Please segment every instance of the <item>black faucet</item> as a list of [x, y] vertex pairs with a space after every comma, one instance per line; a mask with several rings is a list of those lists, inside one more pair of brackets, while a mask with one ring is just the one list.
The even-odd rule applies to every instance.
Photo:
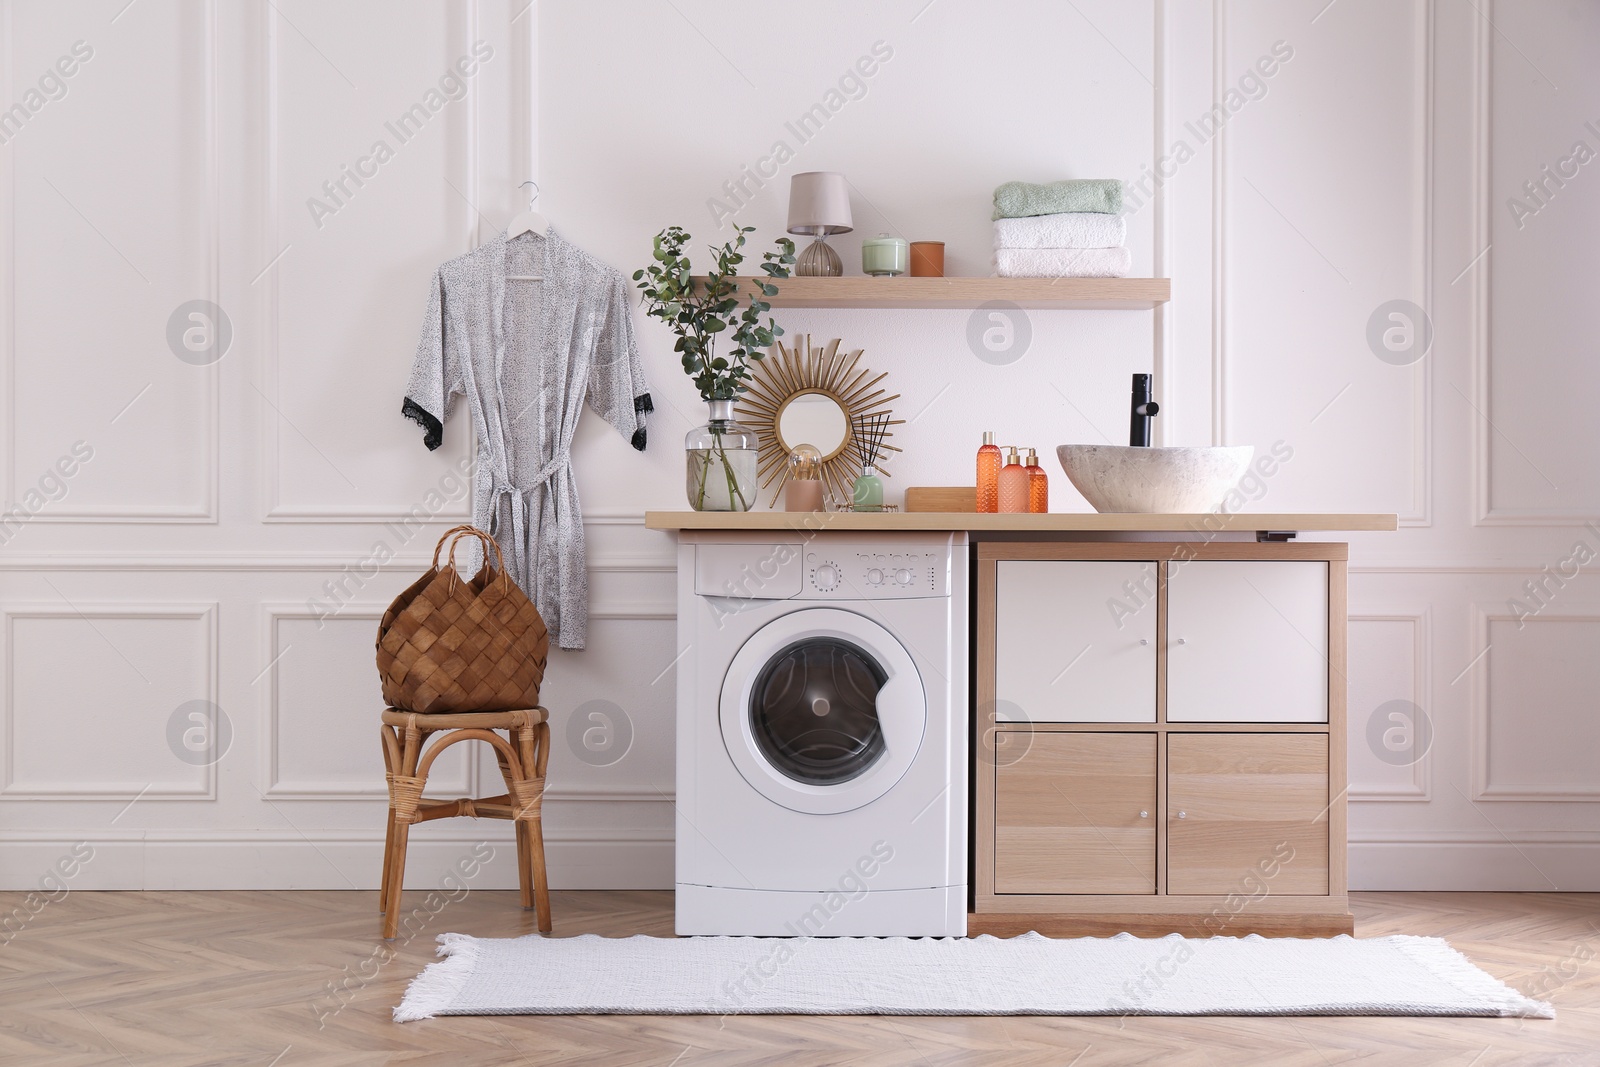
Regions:
[[1151, 443], [1151, 424], [1153, 417], [1159, 413], [1159, 405], [1152, 400], [1152, 375], [1136, 373], [1132, 375], [1132, 387], [1129, 444], [1134, 447], [1149, 447]]

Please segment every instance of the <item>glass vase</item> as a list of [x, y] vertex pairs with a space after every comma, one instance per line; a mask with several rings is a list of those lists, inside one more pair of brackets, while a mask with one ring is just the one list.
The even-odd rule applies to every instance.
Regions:
[[692, 430], [686, 436], [686, 490], [690, 506], [697, 511], [748, 511], [755, 504], [758, 447], [755, 433], [733, 420], [733, 401], [709, 401], [709, 422]]
[[884, 489], [882, 481], [873, 466], [865, 466], [861, 475], [853, 482], [852, 510], [859, 512], [883, 512], [883, 501]]

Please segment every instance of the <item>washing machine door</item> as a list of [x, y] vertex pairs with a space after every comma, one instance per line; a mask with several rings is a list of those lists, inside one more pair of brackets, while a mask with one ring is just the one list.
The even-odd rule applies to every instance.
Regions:
[[765, 797], [791, 810], [813, 814], [833, 814], [857, 809], [884, 795], [906, 774], [920, 749], [928, 718], [925, 689], [910, 654], [888, 630], [869, 618], [836, 608], [808, 608], [777, 618], [752, 635], [734, 656], [721, 689], [720, 718], [726, 751], [745, 780]]

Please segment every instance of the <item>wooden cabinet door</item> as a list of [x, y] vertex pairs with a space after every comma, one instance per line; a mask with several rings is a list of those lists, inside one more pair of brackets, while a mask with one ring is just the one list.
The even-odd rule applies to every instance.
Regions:
[[996, 567], [996, 712], [999, 722], [1156, 722], [1157, 565], [1152, 561], [1017, 560], [999, 562]]
[[1321, 561], [1285, 560], [1173, 561], [1168, 568], [1167, 663], [1167, 722], [1328, 722], [1328, 563]]
[[[994, 880], [996, 894], [1150, 894], [1155, 892], [1157, 737], [1152, 733], [1034, 733], [1020, 756], [996, 769]], [[1025, 747], [1019, 743], [1006, 749], [1013, 753]]]
[[1168, 734], [1167, 849], [1168, 894], [1324, 895], [1329, 892], [1329, 754], [1327, 734]]

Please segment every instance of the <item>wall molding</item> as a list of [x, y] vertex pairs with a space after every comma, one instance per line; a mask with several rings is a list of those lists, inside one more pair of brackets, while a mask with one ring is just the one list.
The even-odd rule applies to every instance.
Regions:
[[[0, 572], [235, 572], [302, 573], [338, 572], [364, 562], [362, 549], [346, 555], [284, 552], [100, 553], [69, 553], [26, 555], [0, 553]], [[1348, 571], [1353, 574], [1537, 574], [1550, 564], [1550, 559], [1493, 561], [1436, 559], [1351, 561]], [[587, 568], [591, 573], [673, 574], [676, 570], [675, 557], [668, 556], [591, 553]], [[380, 573], [422, 572], [431, 564], [431, 552], [398, 554], [379, 566]]]
[[[1489, 341], [1492, 256], [1485, 250], [1483, 260], [1474, 270], [1472, 279], [1469, 345], [1473, 407], [1471, 423], [1475, 526], [1506, 523], [1506, 517], [1492, 515], [1491, 442], [1485, 424], [1489, 415]], [[1473, 98], [1471, 151], [1472, 203], [1471, 250], [1487, 249], [1492, 231], [1491, 174], [1492, 34], [1484, 30], [1482, 21], [1492, 19], [1492, 0], [1482, 0], [1486, 7], [1480, 20], [1473, 20], [1473, 57], [1472, 76]]]
[[677, 619], [676, 601], [670, 599], [607, 603], [603, 601], [591, 603], [589, 614], [591, 620], [607, 621], [671, 621], [675, 623]]
[[[1230, 190], [1229, 142], [1231, 122], [1222, 124], [1212, 140], [1211, 445], [1230, 444], [1230, 403], [1228, 263], [1228, 201]], [[1433, 240], [1435, 107], [1434, 0], [1415, 0], [1417, 63], [1421, 76], [1414, 80], [1414, 98], [1419, 136], [1417, 167], [1418, 231], [1413, 237], [1418, 251], [1416, 290], [1426, 314], [1433, 319]], [[1423, 359], [1413, 366], [1413, 405], [1411, 435], [1411, 510], [1398, 516], [1401, 527], [1430, 527], [1433, 523], [1433, 359]], [[1227, 0], [1214, 0], [1212, 7], [1212, 45], [1213, 105], [1219, 104], [1228, 90]], [[1158, 318], [1158, 352], [1162, 350]]]
[[[99, 553], [64, 553], [27, 555], [0, 553], [0, 572], [193, 572], [336, 573], [363, 563], [363, 550], [356, 550], [347, 555], [285, 552]], [[1550, 564], [1550, 559], [1493, 561], [1437, 559], [1351, 561], [1350, 574], [1405, 574], [1428, 575], [1461, 574], [1537, 574]], [[587, 568], [590, 573], [675, 574], [675, 556], [591, 553]], [[431, 552], [398, 554], [379, 566], [380, 573], [422, 572], [431, 564]]]
[[[260, 281], [263, 287], [259, 344], [265, 396], [270, 398], [257, 432], [263, 499], [262, 523], [352, 523], [375, 524], [404, 521], [413, 503], [349, 505], [284, 504], [283, 500], [281, 417], [276, 410], [282, 403], [280, 326], [282, 319], [282, 289], [280, 269], [272, 267]], [[279, 54], [277, 10], [269, 3], [260, 9], [265, 113], [262, 117], [264, 152], [262, 245], [268, 256], [279, 254], [285, 243], [281, 209], [280, 152], [281, 147]], [[462, 206], [463, 253], [477, 247], [481, 234], [476, 203], [481, 202], [480, 159], [481, 86], [474, 86], [464, 97], [465, 148], [459, 152], [447, 148], [446, 166], [460, 166], [459, 181], [473, 201]], [[479, 22], [477, 0], [456, 7], [462, 14], [441, 43], [447, 54], [439, 65], [442, 70], [474, 40]], [[471, 521], [470, 507], [460, 511], [443, 510], [431, 516], [431, 520], [455, 523]]]
[[1540, 892], [1598, 892], [1600, 883], [1600, 843], [1590, 840], [1466, 839], [1435, 838], [1426, 833], [1371, 839], [1351, 836], [1349, 846], [1349, 886], [1351, 891]]
[[[1227, 403], [1228, 398], [1226, 307], [1226, 203], [1228, 124], [1224, 123], [1217, 130], [1212, 143], [1212, 184], [1211, 313], [1211, 445], [1226, 445], [1228, 432]], [[1226, 43], [1225, 16], [1227, 0], [1212, 0], [1212, 105], [1219, 105], [1226, 93]]]
[[1403, 561], [1376, 561], [1358, 564], [1352, 563], [1349, 567], [1350, 573], [1383, 574], [1538, 574], [1551, 565], [1551, 560], [1547, 558], [1538, 561], [1494, 561], [1480, 562], [1463, 560]]
[[[1416, 703], [1432, 721], [1433, 710], [1432, 679], [1432, 645], [1431, 606], [1409, 612], [1371, 612], [1348, 615], [1348, 622], [1410, 622], [1413, 628], [1413, 688]], [[1395, 802], [1428, 803], [1432, 801], [1432, 763], [1439, 730], [1433, 725], [1430, 746], [1419, 759], [1410, 765], [1411, 788], [1402, 790], [1349, 790], [1349, 800], [1354, 803], [1378, 803]], [[1365, 721], [1346, 725], [1348, 733], [1357, 737], [1365, 735]]]
[[113, 602], [12, 602], [0, 604], [0, 624], [3, 628], [4, 689], [0, 694], [0, 726], [4, 739], [4, 759], [0, 766], [0, 799], [8, 801], [118, 800], [163, 801], [216, 801], [217, 777], [214, 763], [195, 768], [197, 775], [194, 785], [156, 789], [153, 782], [145, 786], [85, 782], [53, 787], [17, 788], [16, 780], [17, 745], [15, 723], [15, 619], [23, 618], [84, 620], [101, 619], [164, 621], [186, 618], [200, 622], [203, 636], [204, 692], [198, 696], [217, 706], [219, 689], [219, 663], [218, 602], [117, 601]]
[[[1472, 413], [1474, 476], [1474, 526], [1555, 527], [1582, 526], [1600, 519], [1600, 512], [1581, 513], [1554, 509], [1496, 509], [1493, 504], [1492, 347], [1493, 256], [1490, 252], [1474, 270], [1470, 342], [1471, 390], [1476, 411]], [[1490, 245], [1493, 232], [1493, 126], [1494, 0], [1481, 0], [1483, 7], [1474, 23], [1472, 154], [1473, 255]]]
[[[1490, 629], [1494, 622], [1517, 622], [1516, 616], [1501, 610], [1491, 610], [1476, 602], [1471, 606], [1472, 616], [1473, 654], [1481, 657], [1471, 668], [1470, 712], [1469, 727], [1471, 776], [1470, 789], [1472, 801], [1556, 803], [1600, 803], [1600, 777], [1590, 786], [1577, 788], [1523, 784], [1496, 786], [1490, 784], [1489, 704], [1490, 656]], [[1600, 623], [1600, 611], [1543, 613], [1526, 620], [1528, 626], [1579, 622]]]
[[[1153, 141], [1151, 165], [1154, 171], [1171, 143], [1173, 81], [1170, 16], [1167, 0], [1155, 0], [1153, 22]], [[1153, 309], [1153, 358], [1155, 401], [1164, 410], [1172, 411], [1176, 339], [1176, 318], [1164, 302]], [[1175, 257], [1165, 179], [1156, 183], [1151, 199], [1154, 238], [1152, 272], [1155, 277], [1170, 277]], [[1154, 442], [1158, 446], [1166, 444], [1165, 420], [1156, 420]]]
[[[208, 552], [176, 553], [64, 553], [41, 555], [16, 555], [0, 552], [0, 572], [53, 572], [78, 571], [131, 572], [337, 572], [366, 563], [365, 554], [359, 550], [348, 555], [308, 554], [285, 552]], [[675, 558], [601, 553], [590, 557], [587, 568], [592, 573], [676, 573]], [[431, 552], [424, 554], [397, 554], [377, 567], [383, 573], [426, 570], [431, 564]]]
[[[388, 791], [380, 772], [373, 774], [368, 784], [333, 781], [284, 781], [280, 744], [282, 730], [280, 665], [293, 646], [280, 643], [280, 623], [285, 620], [317, 621], [323, 617], [301, 605], [285, 603], [263, 603], [261, 609], [263, 639], [260, 662], [268, 665], [264, 672], [265, 689], [262, 722], [260, 781], [264, 783], [263, 798], [328, 801], [367, 800], [387, 801]], [[468, 796], [479, 796], [478, 759], [467, 758], [464, 779], [430, 779], [431, 792]], [[325, 617], [332, 622], [366, 621], [375, 630], [389, 604], [372, 601], [347, 601], [337, 615]], [[377, 735], [380, 724], [381, 699], [372, 710], [371, 733]], [[375, 735], [371, 740], [374, 750], [378, 750], [379, 740]], [[370, 664], [362, 664], [362, 670], [370, 670]]]
[[[385, 829], [379, 819], [367, 830], [106, 830], [0, 831], [0, 892], [39, 889], [38, 881], [65, 852], [86, 841], [95, 854], [72, 881], [72, 890], [186, 890], [319, 889], [376, 891], [380, 878]], [[544, 836], [552, 888], [576, 890], [670, 890], [673, 885], [673, 834], [670, 829], [578, 830], [546, 825]], [[513, 890], [519, 885], [510, 823], [495, 820], [452, 820], [413, 827], [409, 840], [406, 891], [439, 889], [442, 877], [459, 860], [487, 844], [495, 850], [469, 884], [472, 889]]]
[[[1435, 45], [1436, 21], [1436, 0], [1419, 0], [1416, 13], [1419, 24], [1415, 30], [1422, 47], [1422, 78], [1414, 81], [1415, 106], [1418, 110], [1420, 136], [1415, 163], [1420, 175], [1420, 195], [1417, 205], [1420, 289], [1425, 313], [1432, 322], [1437, 304], [1434, 298], [1434, 211], [1436, 199], [1434, 190], [1436, 123], [1435, 84], [1437, 77]], [[1413, 513], [1398, 517], [1401, 527], [1431, 527], [1433, 523], [1434, 474], [1433, 447], [1435, 359], [1425, 358], [1414, 365], [1413, 453]]]
[[[270, 664], [261, 680], [265, 682], [260, 745], [262, 797], [277, 800], [356, 802], [386, 802], [388, 796], [386, 784], [376, 773], [369, 784], [329, 781], [285, 781], [280, 746], [282, 720], [278, 669], [287, 651], [293, 647], [280, 644], [280, 623], [284, 620], [366, 621], [375, 628], [389, 604], [372, 601], [347, 601], [337, 615], [323, 617], [301, 604], [282, 602], [261, 603], [260, 663]], [[648, 787], [622, 788], [608, 786], [556, 785], [546, 791], [546, 802], [623, 803], [673, 803], [673, 794]], [[465, 780], [430, 779], [429, 795], [446, 794], [476, 797], [497, 791], [498, 780], [485, 770], [476, 747], [469, 749]], [[675, 602], [646, 602], [592, 606], [591, 621], [676, 621]], [[372, 722], [374, 734], [379, 723], [375, 712]]]
[[[134, 505], [73, 506], [53, 503], [29, 520], [29, 524], [217, 524], [221, 460], [220, 430], [221, 414], [219, 362], [188, 370], [203, 379], [200, 421], [202, 432], [202, 498], [198, 503], [156, 506]], [[203, 108], [201, 162], [203, 172], [205, 225], [203, 280], [204, 298], [221, 305], [221, 222], [218, 54], [218, 0], [206, 0], [198, 9], [202, 14], [201, 91], [195, 95]], [[17, 504], [16, 437], [16, 283], [15, 166], [0, 167], [0, 208], [9, 224], [0, 231], [0, 320], [6, 325], [0, 333], [0, 409], [7, 413], [7, 425], [0, 437], [5, 453], [0, 469], [0, 506], [8, 510]], [[14, 66], [10, 5], [6, 5], [4, 43], [0, 66], [9, 78]], [[104, 442], [87, 439], [90, 446], [104, 446]]]
[[[384, 832], [377, 826], [365, 831], [308, 830], [304, 831], [0, 831], [0, 891], [29, 891], [60, 856], [82, 841], [94, 846], [95, 857], [72, 882], [75, 890], [377, 889]], [[1352, 891], [1600, 891], [1600, 842], [1592, 833], [1523, 832], [1508, 840], [1489, 834], [1418, 832], [1350, 836]], [[669, 828], [620, 832], [547, 829], [545, 835], [554, 889], [670, 890], [673, 885], [673, 833]], [[431, 832], [436, 824], [413, 829], [407, 890], [444, 889], [436, 880], [460, 858], [487, 843], [496, 850], [470, 885], [476, 889], [513, 890], [517, 884], [509, 825], [477, 822], [475, 835]]]

